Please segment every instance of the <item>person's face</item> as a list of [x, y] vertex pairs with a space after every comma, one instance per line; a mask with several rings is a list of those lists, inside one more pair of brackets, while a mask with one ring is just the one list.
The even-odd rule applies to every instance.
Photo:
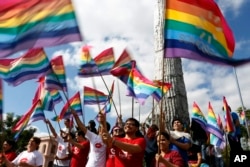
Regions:
[[77, 132], [75, 135], [77, 141], [79, 142], [82, 138], [80, 135], [79, 136]]
[[136, 132], [138, 129], [139, 128], [135, 126], [135, 122], [131, 121], [128, 121], [125, 123], [124, 130], [126, 134], [131, 134], [136, 133]]
[[35, 139], [31, 138], [28, 143], [27, 149], [28, 148], [30, 150], [37, 150], [35, 149], [39, 146], [38, 145], [34, 140]]
[[11, 149], [13, 147], [10, 145], [5, 141], [3, 144], [3, 148], [4, 152], [5, 152]]
[[68, 120], [64, 120], [64, 123], [66, 127], [69, 127], [70, 126], [70, 122]]
[[166, 139], [163, 135], [159, 135], [157, 138], [157, 143], [160, 149], [161, 150], [165, 150], [169, 148], [170, 141]]
[[173, 122], [173, 129], [178, 131], [182, 131], [183, 127], [182, 123], [178, 120], [177, 120]]

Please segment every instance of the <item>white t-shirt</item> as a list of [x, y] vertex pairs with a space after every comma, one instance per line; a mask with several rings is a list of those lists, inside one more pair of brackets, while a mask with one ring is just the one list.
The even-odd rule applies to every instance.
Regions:
[[38, 166], [42, 166], [43, 164], [43, 156], [41, 152], [40, 154], [40, 152], [36, 150], [32, 152], [24, 151], [17, 156], [12, 162], [13, 163], [16, 165], [17, 165], [21, 162], [25, 162], [31, 165]]
[[[68, 144], [69, 143], [65, 142], [64, 141], [61, 137], [57, 135], [56, 140], [58, 143], [57, 151], [56, 153], [57, 157], [62, 158], [68, 156], [69, 153], [68, 148]], [[62, 166], [69, 166], [70, 160], [56, 160], [55, 158], [54, 163], [55, 165]]]
[[103, 142], [101, 136], [98, 135], [88, 130], [86, 131], [85, 137], [89, 140], [90, 144], [90, 148], [89, 157], [86, 167], [105, 167], [106, 165], [106, 147], [107, 147]]

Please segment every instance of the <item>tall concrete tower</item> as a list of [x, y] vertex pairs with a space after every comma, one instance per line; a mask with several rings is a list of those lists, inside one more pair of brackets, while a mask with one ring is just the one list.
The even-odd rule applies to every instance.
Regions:
[[162, 100], [158, 105], [162, 107], [155, 107], [155, 109], [152, 113], [152, 119], [155, 124], [157, 120], [156, 116], [158, 112], [159, 113], [161, 109], [165, 114], [166, 125], [169, 128], [174, 117], [178, 117], [182, 119], [189, 126], [189, 116], [187, 98], [185, 85], [183, 75], [182, 66], [182, 62], [180, 58], [164, 58], [164, 33], [165, 11], [165, 5], [167, 0], [157, 0], [155, 5], [154, 22], [154, 31], [155, 41], [154, 45], [155, 49], [155, 80], [162, 80], [164, 77], [164, 82], [168, 82], [172, 84], [172, 87]]

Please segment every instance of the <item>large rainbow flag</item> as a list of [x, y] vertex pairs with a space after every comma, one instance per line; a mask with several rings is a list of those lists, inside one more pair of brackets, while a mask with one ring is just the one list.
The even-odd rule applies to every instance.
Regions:
[[248, 61], [250, 61], [250, 57], [242, 57], [233, 56], [235, 46], [235, 42], [233, 34], [225, 19], [218, 6], [214, 0], [166, 0], [165, 25], [164, 32], [165, 44], [165, 57], [171, 58], [172, 57], [181, 57], [205, 61], [209, 62], [233, 65], [239, 65]]
[[38, 48], [34, 49], [29, 50], [24, 54], [20, 57], [12, 59], [0, 59], [0, 77], [1, 77], [10, 85], [16, 86], [27, 80], [39, 78], [51, 72], [51, 67], [49, 61], [46, 54], [42, 48]]
[[10, 55], [15, 52], [27, 49], [40, 47], [53, 46], [67, 43], [75, 41], [82, 41], [81, 37], [73, 6], [72, 5], [71, 0], [13, 0], [9, 1], [0, 1], [0, 58], [6, 57]]

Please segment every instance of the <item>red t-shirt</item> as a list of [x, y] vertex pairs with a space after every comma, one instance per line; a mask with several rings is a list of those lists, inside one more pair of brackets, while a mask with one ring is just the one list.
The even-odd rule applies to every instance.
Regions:
[[134, 167], [132, 166], [139, 167], [143, 167], [143, 162], [144, 154], [146, 146], [146, 142], [144, 138], [140, 137], [140, 138], [131, 139], [123, 138], [116, 138], [117, 141], [120, 141], [126, 143], [132, 144], [136, 144], [140, 146], [142, 150], [140, 153], [136, 153], [132, 154], [124, 151], [116, 147], [114, 147], [115, 149], [115, 155], [116, 153], [115, 160], [115, 167]]
[[107, 149], [107, 154], [106, 167], [115, 167], [115, 150], [113, 147], [109, 149]]
[[[177, 165], [179, 167], [184, 167], [184, 162], [179, 152], [174, 150], [169, 151], [171, 152], [165, 154], [164, 156], [164, 160], [165, 159], [171, 163]], [[164, 167], [166, 166], [160, 163], [159, 166], [160, 167]]]
[[7, 152], [9, 153], [5, 153], [5, 157], [10, 161], [14, 160], [16, 158], [17, 154], [14, 152]]
[[75, 146], [72, 147], [72, 156], [70, 166], [73, 167], [81, 167], [86, 166], [87, 161], [90, 148], [90, 144], [88, 140], [84, 141], [78, 143], [80, 144], [85, 148], [81, 149]]

